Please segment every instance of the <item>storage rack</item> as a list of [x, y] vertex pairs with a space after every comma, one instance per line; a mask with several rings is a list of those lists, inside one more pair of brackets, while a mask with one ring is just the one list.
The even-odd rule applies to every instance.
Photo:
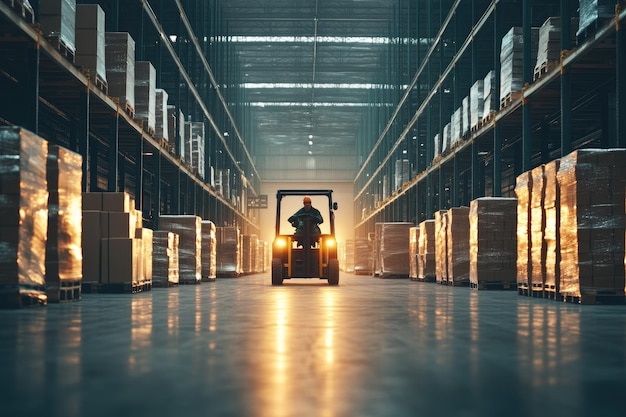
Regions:
[[[132, 111], [107, 94], [106, 87], [91, 80], [88, 75], [74, 65], [72, 53], [61, 44], [46, 40], [37, 26], [38, 1], [30, 1], [34, 9], [31, 13], [21, 0], [3, 0], [0, 4], [0, 53], [3, 58], [0, 64], [0, 124], [22, 126], [49, 141], [79, 153], [83, 156], [83, 191], [127, 191], [143, 214], [145, 227], [158, 228], [158, 214], [195, 214], [218, 225], [238, 226], [243, 233], [258, 233], [257, 210], [246, 210], [246, 196], [255, 197], [261, 184], [245, 139], [250, 130], [240, 131], [233, 120], [246, 121], [245, 99], [232, 78], [234, 60], [221, 60], [229, 63], [217, 67], [215, 75], [209, 63], [219, 62], [228, 51], [226, 43], [210, 42], [219, 22], [219, 7], [216, 1], [139, 1], [77, 1], [78, 4], [99, 3], [106, 15], [106, 31], [129, 32], [136, 43], [136, 60], [150, 61], [157, 71], [157, 87], [166, 90], [169, 96], [169, 104], [173, 104], [192, 120], [205, 122], [206, 132], [206, 166], [229, 170], [231, 195], [223, 195], [211, 184], [209, 169], [201, 176], [179, 157], [172, 146], [154, 137], [135, 119]], [[218, 79], [228, 86], [229, 97], [222, 93]], [[178, 33], [175, 43], [166, 33]], [[201, 16], [214, 16], [209, 22]]]
[[[565, 155], [574, 149], [586, 147], [606, 148], [626, 146], [626, 32], [623, 28], [626, 15], [625, 2], [616, 2], [614, 16], [598, 20], [577, 35], [578, 1], [490, 0], [423, 2], [416, 3], [406, 0], [399, 7], [395, 60], [381, 71], [396, 71], [399, 64], [403, 76], [398, 77], [398, 89], [406, 85], [394, 111], [382, 115], [374, 111], [363, 120], [359, 140], [360, 170], [355, 178], [354, 211], [363, 215], [355, 224], [356, 236], [368, 236], [378, 222], [409, 221], [416, 223], [432, 218], [436, 211], [466, 205], [472, 200], [481, 196], [514, 197], [515, 180], [518, 175], [541, 164]], [[520, 93], [505, 97], [496, 96], [497, 109], [447, 152], [435, 157], [433, 140], [436, 134], [442, 135], [446, 122], [475, 82], [491, 70], [495, 70], [495, 92], [499, 95], [501, 39], [512, 26], [520, 26], [529, 37], [531, 27], [539, 27], [550, 17], [559, 17], [561, 22], [561, 60], [538, 74], [532, 73], [535, 62], [531, 61], [528, 37], [524, 43], [524, 87]], [[396, 161], [408, 158], [411, 164], [410, 175], [397, 187], [391, 187]], [[404, 37], [415, 41], [403, 43]]]

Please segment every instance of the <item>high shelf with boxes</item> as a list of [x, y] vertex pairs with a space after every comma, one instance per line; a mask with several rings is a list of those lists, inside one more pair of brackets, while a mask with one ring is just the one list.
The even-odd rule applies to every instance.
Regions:
[[[78, 153], [84, 158], [81, 189], [85, 192], [128, 192], [142, 214], [144, 226], [157, 229], [160, 214], [193, 214], [221, 225], [234, 225], [247, 233], [258, 233], [257, 212], [245, 208], [245, 195], [256, 195], [260, 187], [258, 174], [243, 138], [221, 93], [215, 94], [217, 79], [227, 73], [221, 64], [212, 69], [222, 44], [198, 45], [193, 43], [215, 34], [218, 21], [203, 22], [200, 16], [218, 13], [219, 4], [200, 1], [185, 2], [184, 10], [177, 10], [178, 3], [135, 1], [125, 3], [121, 14], [119, 2], [98, 1], [52, 0], [46, 2], [32, 1], [32, 22], [19, 13], [12, 2], [0, 1], [0, 28], [5, 35], [0, 42], [0, 90], [4, 98], [0, 103], [0, 125], [23, 127], [48, 141]], [[218, 169], [230, 169], [230, 195], [226, 196], [216, 190], [211, 173]], [[184, 155], [186, 122], [203, 128], [190, 131], [188, 147], [190, 155]], [[177, 40], [164, 31], [176, 27]], [[224, 136], [226, 131], [230, 134], [228, 142]]]
[[[372, 110], [371, 117], [363, 121], [360, 140], [365, 144], [359, 148], [362, 167], [355, 178], [354, 209], [363, 216], [356, 226], [356, 236], [368, 236], [379, 222], [410, 221], [416, 224], [433, 217], [437, 211], [465, 205], [482, 196], [514, 197], [516, 177], [523, 172], [565, 155], [578, 148], [626, 147], [626, 130], [625, 31], [619, 29], [626, 20], [624, 1], [596, 1], [544, 2], [532, 0], [521, 1], [425, 2], [418, 9], [409, 0], [400, 2], [399, 15], [408, 16], [398, 28], [399, 40], [408, 32], [416, 42], [398, 42], [394, 53], [405, 66], [404, 77], [398, 76], [398, 86], [407, 86], [393, 113]], [[391, 189], [391, 179], [397, 178], [397, 160], [409, 160], [409, 179]], [[417, 57], [414, 61], [403, 61], [405, 55]], [[395, 70], [391, 63], [387, 71]]]

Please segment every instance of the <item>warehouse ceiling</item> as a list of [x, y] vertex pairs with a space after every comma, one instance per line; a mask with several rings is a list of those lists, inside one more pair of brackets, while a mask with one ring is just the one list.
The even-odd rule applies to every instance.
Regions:
[[[246, 102], [250, 103], [253, 128], [252, 153], [263, 179], [285, 176], [293, 180], [320, 178], [301, 171], [307, 167], [324, 165], [305, 162], [313, 158], [321, 162], [324, 158], [343, 155], [350, 169], [342, 174], [352, 180], [356, 171], [356, 143], [361, 121], [370, 106], [393, 107], [395, 103], [385, 103], [372, 98], [380, 95], [374, 91], [393, 85], [386, 74], [388, 51], [393, 40], [391, 34], [397, 0], [224, 0], [221, 4], [220, 18], [231, 53], [237, 57]], [[271, 173], [277, 157], [293, 160], [294, 164], [277, 176]]]

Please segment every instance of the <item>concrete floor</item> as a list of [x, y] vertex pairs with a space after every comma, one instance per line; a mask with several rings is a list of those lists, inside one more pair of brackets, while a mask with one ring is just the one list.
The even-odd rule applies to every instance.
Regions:
[[338, 288], [319, 280], [289, 280], [281, 287], [271, 287], [269, 273], [174, 288], [157, 288], [135, 295], [84, 294], [81, 301], [38, 308], [0, 311], [0, 416], [100, 417], [145, 416], [328, 417], [551, 416], [626, 416], [626, 313], [626, 306], [576, 305], [521, 296], [514, 292], [484, 291], [397, 279], [383, 279], [342, 274]]

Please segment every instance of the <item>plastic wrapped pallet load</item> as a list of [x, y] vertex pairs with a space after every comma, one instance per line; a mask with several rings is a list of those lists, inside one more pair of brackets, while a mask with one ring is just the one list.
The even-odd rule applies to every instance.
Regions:
[[105, 38], [105, 14], [102, 8], [97, 4], [80, 4], [76, 6], [76, 53], [75, 62], [76, 66], [89, 70], [90, 77], [94, 82], [97, 79], [105, 84], [107, 83], [106, 75], [105, 48], [106, 43]]
[[469, 217], [470, 223], [470, 287], [477, 289], [515, 289], [517, 270], [516, 266], [517, 246], [516, 240], [517, 226], [516, 216], [517, 202], [515, 198], [483, 197], [471, 201]]
[[616, 0], [579, 0], [579, 25], [576, 35], [581, 37], [588, 28], [593, 28], [597, 23], [615, 16]]
[[532, 27], [530, 37], [531, 41], [530, 50], [531, 52], [530, 57], [531, 63], [524, 63], [523, 57], [524, 53], [524, 36], [522, 27], [512, 27], [502, 39], [500, 58], [501, 65], [500, 88], [500, 97], [501, 101], [522, 89], [524, 82], [524, 64], [532, 65], [536, 62], [538, 38], [538, 28]]
[[546, 249], [544, 236], [545, 228], [544, 206], [545, 190], [545, 165], [539, 165], [531, 170], [532, 182], [532, 188], [530, 202], [530, 260], [531, 264], [530, 273], [530, 290], [542, 292], [544, 287], [545, 279], [546, 257]]
[[47, 305], [47, 296], [45, 290], [45, 259], [48, 218], [48, 196], [46, 176], [46, 161], [49, 143], [33, 133], [18, 127], [0, 127], [0, 172], [2, 176], [2, 185], [0, 189], [0, 198], [2, 199], [4, 232], [0, 238], [0, 308], [15, 308], [30, 305]]
[[435, 227], [434, 231], [435, 235], [435, 272], [436, 282], [442, 284], [447, 284], [448, 278], [448, 250], [447, 246], [448, 242], [447, 237], [447, 210], [440, 210], [435, 213]]
[[389, 222], [387, 223], [381, 223], [379, 244], [380, 246], [379, 252], [380, 256], [380, 278], [388, 277], [407, 278], [409, 274], [409, 230], [413, 225], [413, 223], [405, 222]]
[[241, 260], [240, 251], [241, 251], [240, 238], [240, 233], [239, 228], [232, 226], [227, 226], [223, 227], [216, 227], [217, 254], [216, 255], [216, 271], [217, 277], [237, 277], [241, 270], [240, 264]]
[[179, 284], [178, 251], [178, 245], [179, 235], [170, 231], [162, 230], [154, 230], [153, 235], [152, 277], [153, 287], [167, 287], [174, 286]]
[[560, 193], [560, 292], [562, 296], [583, 303], [600, 302], [606, 300], [623, 301], [625, 282], [624, 259], [625, 247], [624, 243], [625, 233], [624, 221], [625, 213], [626, 167], [626, 149], [581, 149], [571, 153], [561, 159], [557, 177]]
[[82, 193], [81, 189], [82, 179], [82, 156], [57, 145], [49, 145], [47, 161], [47, 182], [49, 195], [48, 206], [49, 210], [48, 223], [48, 234], [46, 244], [46, 291], [49, 302], [77, 301], [81, 299], [82, 267]]
[[373, 261], [374, 249], [371, 240], [367, 237], [363, 237], [357, 236], [355, 239], [354, 270], [355, 274], [360, 275], [370, 275], [373, 271]]
[[517, 242], [516, 279], [518, 290], [521, 294], [529, 295], [530, 287], [531, 267], [530, 250], [531, 240], [530, 236], [531, 226], [530, 210], [532, 186], [532, 178], [531, 171], [527, 171], [516, 177], [516, 185], [515, 192], [517, 199], [517, 231], [516, 238]]
[[54, 42], [59, 42], [63, 48], [67, 49], [74, 56], [76, 49], [76, 0], [48, 0], [38, 2], [39, 6], [38, 15], [38, 22], [44, 37]]
[[126, 109], [134, 114], [135, 110], [135, 42], [128, 32], [105, 32], [105, 55], [106, 75], [108, 86], [108, 92], [109, 96], [119, 99], [120, 104]]
[[248, 274], [256, 273], [256, 259], [257, 253], [256, 249], [258, 238], [256, 234], [242, 234], [242, 251], [241, 255], [242, 263], [242, 269], [243, 273]]
[[135, 64], [135, 115], [136, 119], [141, 120], [143, 124], [144, 129], [151, 134], [155, 134], [156, 122], [156, 69], [149, 61], [137, 61]]
[[560, 291], [559, 283], [560, 267], [560, 235], [559, 231], [560, 223], [560, 192], [557, 179], [557, 175], [560, 165], [560, 159], [556, 159], [546, 164], [544, 169], [545, 177], [545, 185], [544, 208], [545, 227], [544, 236], [546, 248], [546, 262], [544, 290], [544, 296], [551, 298], [558, 298]]
[[202, 281], [215, 281], [217, 274], [217, 266], [216, 261], [217, 247], [216, 228], [214, 223], [209, 220], [201, 220], [202, 234], [202, 277]]
[[476, 127], [482, 120], [484, 112], [484, 80], [477, 80], [470, 89], [470, 93], [469, 120], [470, 128]]
[[421, 222], [419, 226], [420, 228], [418, 247], [418, 280], [423, 281], [435, 281], [436, 273], [435, 246], [435, 219], [430, 219]]
[[447, 258], [448, 284], [453, 285], [469, 285], [469, 207], [455, 207], [447, 210], [447, 226], [446, 230], [447, 246]]
[[418, 274], [418, 269], [417, 267], [419, 233], [419, 226], [409, 228], [409, 277], [413, 280], [417, 280]]
[[202, 237], [202, 232], [201, 217], [193, 215], [161, 215], [158, 220], [159, 230], [163, 230], [170, 231], [179, 235], [179, 256], [178, 260], [179, 268], [179, 282], [185, 284], [196, 284], [201, 282], [201, 274], [202, 270], [201, 263]]

